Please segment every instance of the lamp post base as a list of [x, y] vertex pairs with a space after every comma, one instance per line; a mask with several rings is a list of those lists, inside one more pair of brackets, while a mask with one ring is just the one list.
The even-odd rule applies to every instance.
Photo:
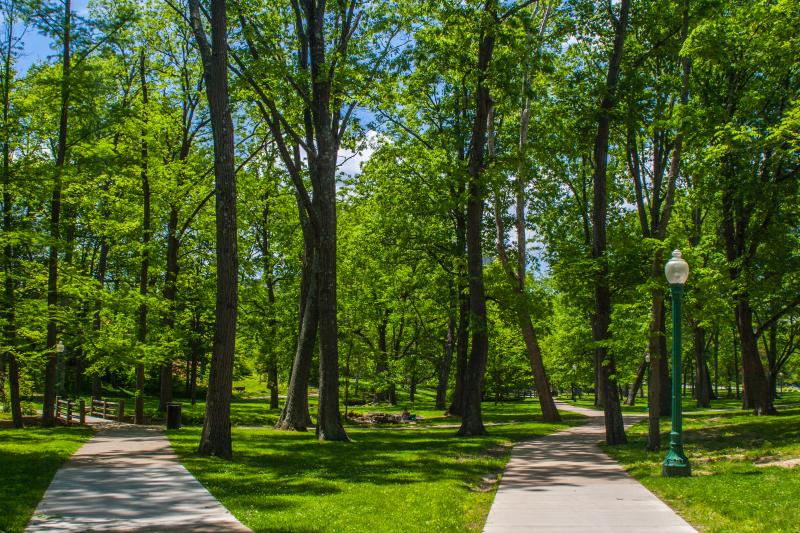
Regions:
[[683, 453], [681, 449], [676, 449], [672, 448], [668, 453], [662, 464], [662, 477], [687, 477], [691, 475], [691, 468], [688, 460]]

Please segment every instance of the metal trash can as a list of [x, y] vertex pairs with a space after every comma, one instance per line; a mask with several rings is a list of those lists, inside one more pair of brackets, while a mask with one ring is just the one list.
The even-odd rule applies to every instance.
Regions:
[[167, 429], [181, 429], [181, 404], [177, 403], [168, 403], [166, 413], [167, 414], [166, 425]]

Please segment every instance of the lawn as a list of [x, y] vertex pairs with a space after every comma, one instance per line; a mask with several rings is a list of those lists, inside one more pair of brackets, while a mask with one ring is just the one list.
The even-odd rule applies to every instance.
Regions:
[[[691, 414], [684, 417], [684, 434], [685, 450], [693, 469], [692, 478], [662, 478], [661, 463], [665, 452], [646, 452], [644, 448], [647, 436], [646, 421], [628, 430], [629, 443], [624, 446], [606, 447], [606, 451], [621, 462], [630, 473], [696, 527], [704, 531], [713, 532], [797, 531], [800, 520], [800, 466], [790, 467], [791, 459], [800, 459], [800, 408], [784, 408], [777, 417], [757, 417], [740, 412], [722, 413], [711, 412]], [[666, 417], [662, 422], [662, 450], [666, 450], [669, 422]]]
[[59, 467], [94, 433], [88, 428], [67, 427], [45, 428], [32, 427], [20, 430], [10, 429], [0, 429], [0, 531], [7, 533], [23, 531], [41, 498]]
[[296, 532], [321, 531], [342, 532], [385, 531], [473, 531], [482, 529], [494, 495], [497, 477], [507, 462], [514, 442], [556, 431], [577, 422], [581, 417], [566, 415], [563, 424], [536, 422], [538, 402], [528, 400], [496, 407], [486, 403], [487, 418], [512, 416], [523, 423], [490, 427], [488, 437], [464, 439], [455, 437], [453, 429], [422, 427], [401, 431], [388, 428], [348, 428], [351, 443], [319, 443], [312, 433], [279, 432], [271, 429], [237, 428], [233, 429], [234, 459], [227, 462], [194, 454], [199, 438], [199, 427], [169, 432], [170, 439], [185, 466], [240, 520], [255, 531]]

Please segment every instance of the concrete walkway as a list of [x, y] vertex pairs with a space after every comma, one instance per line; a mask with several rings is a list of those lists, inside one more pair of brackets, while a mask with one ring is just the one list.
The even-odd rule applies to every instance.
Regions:
[[[519, 532], [581, 532], [586, 531], [623, 532], [691, 532], [696, 531], [664, 503], [626, 473], [617, 462], [608, 457], [596, 444], [605, 438], [603, 412], [557, 402], [559, 410], [576, 412], [590, 417], [586, 424], [515, 446], [499, 486], [484, 529], [484, 533]], [[627, 425], [642, 419], [644, 415], [625, 418]]]
[[164, 434], [157, 428], [108, 423], [103, 430], [99, 432], [77, 452], [57, 473], [36, 510], [26, 530], [32, 533], [44, 532], [101, 531], [130, 532], [248, 532], [179, 462]]

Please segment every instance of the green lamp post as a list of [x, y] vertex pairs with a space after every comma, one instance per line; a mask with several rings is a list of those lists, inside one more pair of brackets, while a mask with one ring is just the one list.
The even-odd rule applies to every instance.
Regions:
[[684, 285], [689, 277], [689, 266], [678, 249], [672, 252], [672, 258], [665, 264], [665, 275], [670, 285], [672, 296], [672, 319], [673, 325], [672, 348], [672, 428], [670, 434], [670, 441], [669, 450], [662, 466], [662, 475], [666, 477], [682, 477], [691, 475], [691, 469], [688, 460], [683, 452], [682, 437], [682, 400], [680, 392], [681, 364], [681, 304]]

